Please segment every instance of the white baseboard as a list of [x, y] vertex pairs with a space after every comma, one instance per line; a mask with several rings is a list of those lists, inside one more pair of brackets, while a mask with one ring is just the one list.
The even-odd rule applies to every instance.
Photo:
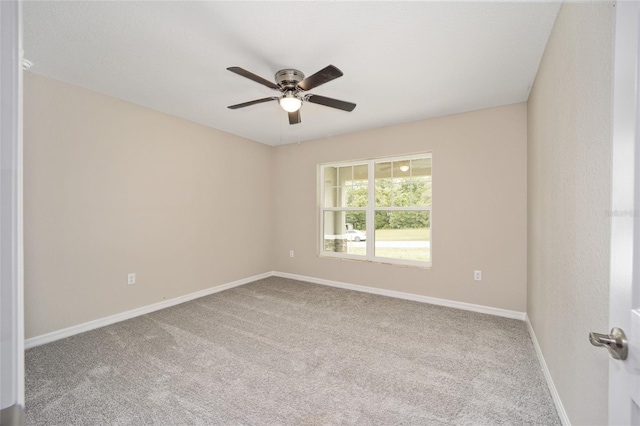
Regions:
[[531, 323], [526, 313], [432, 297], [341, 282], [282, 272], [271, 271], [199, 291], [117, 314], [52, 332], [25, 340], [24, 345], [25, 349], [31, 348], [98, 328], [102, 327], [186, 302], [272, 276], [282, 277], [306, 282], [385, 296], [454, 308], [525, 321], [545, 378], [560, 419], [564, 426], [571, 426], [570, 422], [547, 366]]
[[73, 326], [52, 332], [24, 340], [25, 349], [31, 348], [61, 339], [84, 332], [109, 325], [159, 310], [212, 294], [249, 283], [254, 281], [272, 276], [272, 271], [227, 283], [167, 300], [117, 314]]
[[525, 321], [526, 314], [523, 312], [509, 310], [461, 302], [445, 299], [436, 298], [408, 293], [365, 286], [299, 275], [274, 271], [273, 276], [292, 279], [357, 291], [408, 300], [454, 308], [509, 318]]
[[25, 350], [84, 332], [109, 325], [189, 301], [265, 278], [275, 276], [368, 293], [438, 305], [515, 319], [525, 320], [525, 313], [486, 306], [424, 296], [408, 293], [334, 281], [293, 274], [272, 271], [216, 286], [203, 290], [106, 317], [80, 324], [31, 338], [25, 340]]
[[541, 349], [531, 323], [527, 314], [525, 321], [535, 349], [539, 361], [545, 378], [561, 422], [565, 426], [569, 426], [571, 425], [566, 411], [563, 405], [548, 368]]

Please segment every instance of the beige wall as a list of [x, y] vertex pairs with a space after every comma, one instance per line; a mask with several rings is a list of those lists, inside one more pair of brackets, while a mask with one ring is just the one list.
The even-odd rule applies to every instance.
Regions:
[[[270, 147], [86, 90], [30, 73], [25, 73], [24, 114], [25, 306], [26, 338], [118, 313], [271, 270], [272, 209], [271, 196], [264, 188], [271, 178], [273, 152]], [[126, 279], [130, 272], [137, 273], [137, 284], [128, 287]]]
[[[112, 315], [238, 279], [273, 270], [525, 312], [526, 303], [526, 104], [519, 104], [390, 127], [294, 145], [273, 148], [28, 72], [25, 81], [25, 294], [27, 338]], [[317, 254], [316, 166], [324, 162], [424, 152], [433, 151], [433, 268], [425, 269], [321, 258]], [[135, 271], [138, 283], [127, 286], [126, 274]], [[483, 270], [483, 282], [473, 281], [473, 269]], [[289, 250], [295, 250], [295, 259], [288, 258]]]
[[606, 351], [593, 349], [587, 339], [589, 331], [608, 330], [608, 299], [610, 222], [605, 213], [610, 207], [611, 183], [611, 84], [613, 17], [613, 3], [594, 2], [590, 3], [565, 3], [560, 10], [529, 99], [528, 107], [528, 192], [529, 240], [528, 263], [528, 313], [555, 385], [572, 424], [606, 424], [608, 401], [608, 364]]
[[[276, 237], [274, 246], [275, 270], [314, 277], [525, 312], [526, 301], [526, 104], [516, 104], [508, 106], [399, 125], [276, 148], [274, 176], [276, 211], [274, 218]], [[320, 163], [424, 152], [433, 152], [433, 266], [431, 270], [358, 261], [347, 261], [318, 257], [318, 227], [316, 166]], [[473, 280], [473, 269], [483, 270], [483, 282]], [[295, 258], [289, 258], [289, 250], [295, 250]]]

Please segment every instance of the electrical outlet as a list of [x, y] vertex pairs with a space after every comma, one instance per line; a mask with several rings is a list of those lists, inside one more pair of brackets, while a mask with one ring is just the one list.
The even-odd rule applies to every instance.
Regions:
[[290, 258], [294, 258], [294, 250], [290, 250], [289, 253]]
[[474, 280], [477, 281], [482, 281], [482, 271], [478, 270], [475, 270], [474, 273]]
[[131, 273], [129, 274], [128, 275], [128, 285], [130, 285], [135, 284], [136, 278], [135, 273]]

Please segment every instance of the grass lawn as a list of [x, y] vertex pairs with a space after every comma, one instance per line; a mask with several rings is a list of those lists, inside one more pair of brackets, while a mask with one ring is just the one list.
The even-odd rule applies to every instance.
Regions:
[[[430, 261], [430, 248], [420, 247], [377, 247], [375, 251], [376, 256], [395, 259], [403, 259], [423, 261]], [[375, 236], [377, 241], [424, 241], [430, 239], [430, 228], [419, 228], [415, 229], [385, 229], [377, 230]], [[362, 255], [366, 255], [366, 248], [357, 246], [349, 243], [347, 249], [349, 254]]]
[[421, 241], [430, 239], [430, 228], [417, 228], [413, 229], [380, 229], [375, 231], [375, 237], [377, 241]]

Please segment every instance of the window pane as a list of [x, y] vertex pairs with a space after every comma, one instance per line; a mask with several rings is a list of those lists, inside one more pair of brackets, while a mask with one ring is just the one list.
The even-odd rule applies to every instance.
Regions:
[[335, 186], [333, 187], [338, 186], [338, 177], [337, 173], [338, 171], [337, 167], [332, 167], [326, 166], [328, 167], [324, 167], [324, 186], [326, 187]]
[[423, 159], [417, 159], [411, 161], [411, 174], [415, 181], [415, 177], [431, 177], [431, 158], [425, 158]]
[[401, 183], [410, 179], [410, 160], [405, 160], [403, 161], [393, 161], [393, 178], [395, 183]]
[[[359, 210], [357, 211], [349, 211], [345, 212], [345, 221], [347, 230], [358, 230], [366, 233], [366, 210]], [[363, 241], [366, 239], [359, 235], [359, 239]], [[354, 235], [354, 240], [357, 240]]]
[[385, 184], [378, 184], [376, 181], [375, 190], [375, 202], [376, 206], [381, 207], [391, 207], [391, 183]]
[[397, 207], [405, 207], [410, 206], [411, 192], [411, 185], [407, 184], [392, 184], [392, 206]]
[[381, 162], [379, 163], [375, 163], [375, 181], [377, 185], [380, 179], [391, 179], [392, 162]]
[[323, 219], [323, 250], [328, 252], [343, 253], [366, 256], [366, 214], [365, 210], [359, 210], [357, 211], [325, 211]]
[[325, 187], [325, 193], [324, 206], [327, 207], [336, 207], [337, 193], [337, 188], [335, 187]]
[[391, 161], [375, 163], [375, 184], [376, 194], [375, 198], [377, 207], [404, 207], [427, 206], [431, 206], [431, 158], [420, 158], [422, 159]]
[[431, 206], [431, 181], [417, 181], [412, 186], [412, 206]]
[[383, 162], [379, 163], [375, 163], [375, 200], [376, 206], [385, 207], [390, 207], [391, 205], [392, 190], [391, 186], [392, 166], [393, 168], [392, 162]]
[[368, 204], [368, 186], [359, 185], [357, 186], [349, 186], [344, 188], [344, 192], [346, 193], [346, 207], [366, 207]]
[[421, 261], [430, 261], [430, 211], [384, 211], [376, 210], [375, 215], [375, 257]]
[[353, 179], [353, 170], [351, 165], [347, 166], [344, 166], [339, 168], [338, 173], [339, 185], [345, 185], [346, 183], [351, 184]]
[[365, 164], [361, 165], [358, 165], [354, 166], [353, 171], [354, 177], [353, 175], [354, 180], [361, 184], [366, 184], [368, 180], [368, 166]]

